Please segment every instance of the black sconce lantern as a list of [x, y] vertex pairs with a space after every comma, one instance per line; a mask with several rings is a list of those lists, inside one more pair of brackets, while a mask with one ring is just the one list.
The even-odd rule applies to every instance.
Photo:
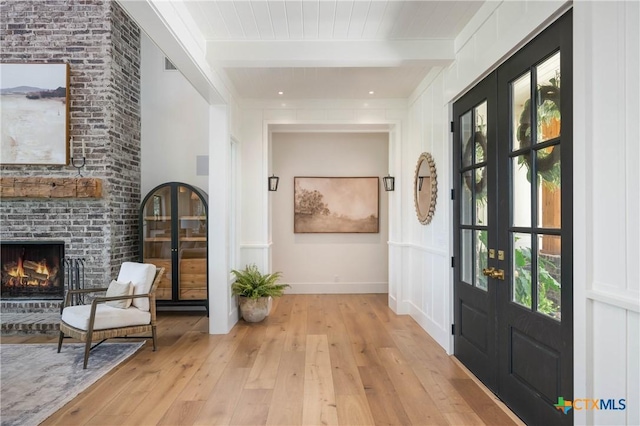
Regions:
[[395, 178], [388, 175], [387, 177], [383, 177], [383, 180], [385, 191], [394, 191], [395, 183]]
[[279, 181], [279, 177], [272, 175], [272, 176], [268, 178], [268, 190], [271, 191], [277, 191]]
[[419, 176], [418, 179], [418, 191], [421, 191], [422, 189], [424, 178], [424, 176]]

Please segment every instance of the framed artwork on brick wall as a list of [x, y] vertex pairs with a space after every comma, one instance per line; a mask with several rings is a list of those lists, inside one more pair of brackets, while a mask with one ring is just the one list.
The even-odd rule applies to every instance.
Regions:
[[379, 177], [294, 177], [294, 233], [379, 233]]
[[65, 165], [69, 163], [69, 66], [66, 64], [0, 63], [0, 101], [2, 126], [0, 164], [24, 164]]

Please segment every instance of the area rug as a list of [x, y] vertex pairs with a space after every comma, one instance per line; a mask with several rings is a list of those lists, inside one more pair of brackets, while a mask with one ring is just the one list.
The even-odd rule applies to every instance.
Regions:
[[129, 343], [105, 343], [91, 350], [87, 369], [83, 371], [84, 344], [63, 344], [61, 353], [57, 353], [57, 344], [0, 344], [0, 425], [5, 426], [23, 425], [30, 426], [39, 424], [112, 369], [135, 353], [145, 342]]

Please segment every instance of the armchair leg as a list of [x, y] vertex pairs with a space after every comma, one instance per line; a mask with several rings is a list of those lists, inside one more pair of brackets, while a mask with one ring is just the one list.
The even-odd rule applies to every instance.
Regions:
[[60, 353], [62, 344], [63, 342], [64, 337], [64, 333], [61, 331], [59, 332], [58, 347], [57, 352]]
[[83, 369], [86, 369], [88, 363], [89, 353], [91, 349], [92, 338], [92, 334], [93, 333], [89, 332], [87, 334], [85, 347], [84, 358], [84, 362]]
[[156, 327], [154, 324], [152, 327], [152, 331], [153, 347], [153, 351], [156, 351], [157, 347], [156, 342], [157, 335], [156, 331]]

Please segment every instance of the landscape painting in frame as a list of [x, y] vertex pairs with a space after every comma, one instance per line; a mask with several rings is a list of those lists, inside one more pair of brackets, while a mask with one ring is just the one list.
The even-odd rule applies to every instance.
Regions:
[[379, 182], [378, 177], [294, 177], [294, 233], [379, 233]]
[[2, 126], [0, 160], [1, 164], [28, 164], [61, 165], [68, 164], [69, 155], [68, 146], [68, 109], [69, 103], [68, 64], [0, 64], [0, 101]]

